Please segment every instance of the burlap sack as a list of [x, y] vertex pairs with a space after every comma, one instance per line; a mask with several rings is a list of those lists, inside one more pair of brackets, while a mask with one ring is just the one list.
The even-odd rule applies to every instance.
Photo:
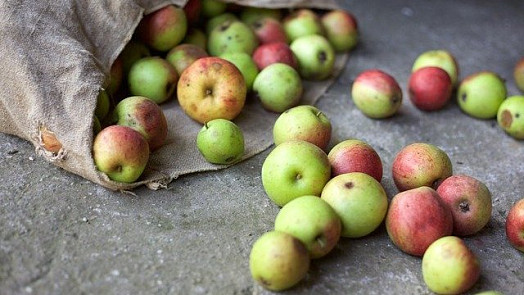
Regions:
[[[208, 164], [197, 150], [195, 140], [201, 125], [191, 120], [180, 109], [175, 98], [162, 106], [168, 119], [169, 133], [166, 144], [151, 155], [148, 167], [137, 183], [127, 184], [113, 182], [104, 174], [97, 171], [92, 158], [91, 150], [93, 138], [92, 121], [98, 92], [113, 62], [130, 39], [143, 15], [169, 4], [183, 6], [186, 0], [126, 0], [116, 1], [108, 0], [86, 1], [61, 0], [53, 1], [5, 0], [0, 2], [0, 99], [0, 132], [16, 135], [33, 143], [38, 153], [56, 165], [110, 189], [127, 190], [146, 183], [151, 188], [162, 187], [180, 175], [200, 171], [216, 170], [226, 166]], [[247, 104], [239, 117], [234, 120], [244, 132], [246, 147], [244, 159], [252, 156], [268, 148], [272, 143], [271, 128], [278, 114], [265, 111], [256, 101]], [[322, 1], [304, 0], [281, 1], [275, 0], [258, 1], [240, 0], [233, 2], [243, 5], [267, 7], [311, 7], [328, 9], [337, 7], [333, 0]], [[302, 104], [314, 104], [335, 78], [320, 82], [306, 82]], [[52, 135], [60, 142], [61, 148], [58, 152], [52, 153], [42, 147], [43, 135]], [[346, 56], [337, 56], [335, 76], [345, 64]]]

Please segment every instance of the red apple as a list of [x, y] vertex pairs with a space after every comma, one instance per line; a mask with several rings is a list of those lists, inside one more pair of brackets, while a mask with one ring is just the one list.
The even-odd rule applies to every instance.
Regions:
[[453, 230], [453, 218], [450, 210], [440, 198], [435, 190], [426, 186], [402, 192], [394, 196], [389, 207], [385, 222], [388, 235], [394, 244], [403, 251], [409, 254], [417, 256], [422, 256], [431, 243], [442, 237], [451, 235]]
[[203, 124], [211, 120], [220, 118], [230, 120], [234, 119], [241, 111], [245, 102], [247, 90], [246, 84], [242, 74], [235, 65], [224, 59], [216, 57], [205, 57], [197, 60], [184, 70], [178, 82], [177, 91], [178, 100], [183, 111], [191, 118]]
[[298, 70], [298, 63], [296, 58], [294, 54], [287, 43], [279, 42], [275, 43], [270, 43], [261, 45], [256, 48], [253, 54], [253, 59], [259, 69], [261, 70], [270, 65], [274, 63], [282, 63], [286, 64], [290, 66], [296, 70]]
[[371, 176], [379, 182], [381, 181], [383, 172], [382, 162], [381, 159], [375, 150], [370, 145], [363, 141], [356, 139], [348, 139], [337, 144], [329, 151], [328, 158], [331, 165], [332, 177], [342, 174], [353, 172], [360, 172], [365, 173]]
[[187, 32], [187, 20], [183, 10], [172, 5], [168, 5], [147, 15], [142, 19], [137, 28], [137, 32], [140, 39], [148, 46], [156, 50], [166, 52], [181, 42]]
[[392, 174], [395, 184], [399, 191], [402, 191], [423, 186], [428, 186], [436, 189], [444, 179], [452, 175], [452, 164], [449, 158], [445, 152], [436, 146], [428, 143], [413, 143], [403, 148], [396, 156], [392, 165]]
[[441, 198], [450, 208], [453, 216], [454, 224], [453, 234], [460, 236], [470, 235], [478, 232], [487, 224], [491, 216], [492, 209], [491, 194], [485, 184], [472, 177], [464, 175], [453, 175], [443, 181], [438, 187], [437, 192]]
[[443, 108], [450, 99], [452, 94], [453, 86], [450, 76], [448, 75], [446, 71], [439, 67], [423, 67], [413, 72], [410, 77], [408, 85], [409, 91], [409, 96], [412, 103], [418, 108], [425, 111], [434, 111]]
[[251, 24], [251, 27], [258, 38], [260, 42], [260, 44], [264, 44], [278, 42], [288, 43], [288, 39], [286, 34], [281, 23], [277, 20], [269, 17], [265, 17], [256, 21]]
[[517, 88], [522, 92], [524, 92], [524, 57], [523, 57], [516, 63], [514, 68], [513, 75]]
[[508, 240], [513, 247], [522, 252], [524, 252], [524, 199], [521, 199], [514, 204], [510, 210], [506, 219], [506, 235]]
[[321, 16], [321, 22], [325, 30], [327, 38], [337, 52], [343, 52], [351, 50], [357, 45], [359, 37], [358, 25], [355, 17], [347, 11], [341, 10], [333, 10]]
[[208, 55], [206, 51], [200, 47], [196, 45], [192, 44], [180, 44], [169, 51], [165, 59], [172, 64], [176, 70], [179, 76], [181, 75], [184, 70], [196, 60], [203, 57], [207, 57]]
[[196, 23], [199, 19], [202, 7], [201, 0], [188, 0], [183, 9], [187, 19], [188, 24], [192, 24]]

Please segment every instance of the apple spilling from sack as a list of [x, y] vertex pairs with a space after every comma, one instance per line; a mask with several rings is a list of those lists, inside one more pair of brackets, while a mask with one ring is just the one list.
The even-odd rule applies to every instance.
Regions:
[[[341, 10], [324, 11], [299, 8], [293, 10], [246, 7], [214, 0], [191, 0], [182, 9], [171, 4], [148, 14], [140, 21], [131, 40], [116, 59], [98, 97], [93, 124], [94, 135], [93, 154], [95, 166], [112, 180], [120, 182], [134, 182], [138, 180], [147, 165], [149, 154], [162, 147], [167, 133], [164, 115], [161, 108], [157, 108], [153, 117], [158, 123], [149, 122], [141, 106], [117, 106], [129, 97], [139, 97], [148, 99], [158, 105], [176, 99], [184, 113], [204, 127], [196, 136], [195, 142], [204, 160], [214, 164], [229, 165], [241, 160], [244, 152], [243, 132], [233, 121], [242, 111], [246, 100], [251, 96], [258, 100], [263, 108], [271, 112], [281, 113], [300, 104], [303, 93], [303, 80], [323, 80], [332, 77], [336, 53], [351, 51], [358, 44], [358, 30], [356, 20], [349, 12]], [[137, 135], [133, 130], [141, 134], [149, 145], [149, 149], [133, 150], [133, 156], [124, 155], [127, 147]], [[105, 129], [114, 125], [129, 127]], [[225, 134], [233, 136], [234, 140], [226, 139]], [[139, 115], [144, 122], [137, 122]], [[111, 146], [111, 154], [106, 150]]]

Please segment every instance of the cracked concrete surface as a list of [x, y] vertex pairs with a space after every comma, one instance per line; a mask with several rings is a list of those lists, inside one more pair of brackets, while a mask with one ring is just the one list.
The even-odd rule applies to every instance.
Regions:
[[[271, 229], [278, 209], [265, 195], [260, 181], [260, 169], [269, 150], [226, 170], [185, 176], [173, 181], [166, 190], [152, 191], [145, 188], [135, 189], [136, 196], [110, 191], [52, 165], [36, 155], [31, 144], [12, 136], [0, 134], [0, 294], [270, 294], [252, 281], [248, 267], [248, 258], [252, 243], [263, 233]], [[513, 65], [524, 53], [524, 3], [520, 1], [402, 1], [339, 1], [341, 5], [355, 14], [359, 21], [362, 38], [360, 45], [351, 55], [345, 70], [317, 105], [331, 118], [333, 129], [332, 145], [351, 136], [367, 141], [377, 150], [384, 163], [384, 178], [382, 182], [390, 198], [396, 193], [390, 173], [392, 159], [402, 147], [414, 141], [427, 141], [439, 146], [451, 157], [455, 174], [468, 174], [484, 182], [493, 194], [493, 217], [483, 231], [464, 240], [480, 258], [481, 278], [469, 293], [493, 289], [508, 294], [524, 294], [524, 254], [510, 247], [505, 238], [504, 223], [509, 207], [517, 200], [524, 197], [524, 142], [512, 139], [499, 128], [494, 120], [476, 120], [461, 113], [454, 101], [440, 112], [424, 113], [414, 108], [407, 97], [406, 86], [412, 62], [423, 51], [445, 47], [455, 55], [461, 68], [461, 78], [481, 70], [491, 70], [506, 78], [509, 95], [519, 94], [512, 77]], [[342, 239], [328, 256], [313, 262], [305, 280], [286, 293], [295, 294], [430, 294], [422, 279], [420, 259], [405, 254], [393, 246], [382, 225], [377, 231], [361, 239]], [[358, 73], [368, 68], [379, 68], [393, 75], [403, 88], [405, 97], [400, 113], [389, 120], [372, 120], [365, 117], [354, 107], [349, 95], [351, 83]]]

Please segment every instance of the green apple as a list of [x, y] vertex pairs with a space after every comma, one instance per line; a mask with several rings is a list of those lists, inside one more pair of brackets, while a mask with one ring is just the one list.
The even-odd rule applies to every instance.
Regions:
[[238, 19], [234, 14], [229, 12], [226, 12], [214, 17], [213, 17], [208, 20], [207, 20], [205, 28], [208, 35], [217, 27], [219, 26], [226, 21], [238, 21]]
[[236, 52], [243, 52], [252, 55], [255, 49], [258, 45], [258, 39], [249, 26], [239, 21], [225, 21], [211, 31], [208, 41], [208, 53], [214, 56], [219, 56], [225, 53]]
[[195, 45], [191, 44], [180, 44], [175, 47], [169, 51], [166, 57], [166, 60], [171, 63], [177, 72], [178, 76], [180, 76], [184, 70], [196, 60], [200, 58], [208, 56], [207, 52], [203, 49]]
[[206, 18], [210, 18], [221, 14], [225, 12], [227, 8], [227, 3], [224, 2], [219, 0], [202, 0], [201, 3], [201, 15], [205, 17]]
[[455, 58], [449, 51], [442, 49], [435, 50], [430, 50], [422, 53], [416, 58], [412, 67], [412, 73], [423, 67], [433, 66], [441, 68], [447, 72], [451, 79], [453, 86], [456, 86], [458, 82], [459, 68]]
[[325, 150], [330, 141], [332, 128], [330, 120], [322, 111], [315, 107], [310, 105], [300, 105], [287, 110], [280, 115], [275, 122], [273, 128], [273, 137], [275, 145], [279, 145], [286, 141], [297, 140], [303, 140], [314, 144], [320, 148]]
[[497, 120], [500, 127], [507, 133], [511, 136], [517, 139], [524, 139], [524, 96], [520, 95], [515, 96], [511, 96], [504, 100], [499, 107], [497, 114]]
[[270, 18], [279, 21], [282, 17], [282, 13], [281, 9], [268, 8], [258, 7], [247, 6], [242, 8], [242, 10], [240, 13], [240, 17], [241, 21], [251, 26], [256, 22], [264, 18]]
[[97, 102], [95, 110], [95, 114], [98, 118], [103, 120], [108, 114], [110, 110], [110, 99], [108, 94], [104, 89], [100, 90], [98, 95], [97, 98]]
[[288, 233], [302, 241], [310, 253], [311, 258], [316, 259], [324, 256], [330, 252], [335, 246], [340, 238], [341, 228], [341, 221], [337, 214], [329, 204], [317, 196], [302, 196], [291, 201], [284, 206], [277, 215], [275, 221], [275, 230]]
[[330, 167], [328, 159], [324, 151], [315, 145], [305, 141], [296, 140], [285, 142], [275, 147], [266, 158], [262, 166], [261, 177], [264, 190], [270, 199], [279, 206], [283, 206], [295, 198], [306, 195], [312, 195], [319, 196], [324, 186], [330, 178]]
[[487, 71], [483, 71], [467, 76], [460, 84], [458, 88], [457, 95], [458, 105], [463, 112], [473, 117], [481, 119], [490, 119], [496, 117], [499, 107], [506, 97], [507, 90], [506, 89], [505, 82], [500, 76], [493, 72]]
[[299, 103], [303, 93], [303, 86], [302, 81], [297, 71], [287, 64], [281, 63], [273, 63], [262, 70], [255, 79], [253, 85], [253, 89], [265, 109], [271, 111], [279, 113], [297, 105]]
[[102, 126], [100, 122], [100, 121], [96, 115], [94, 116], [93, 117], [93, 136], [95, 136], [102, 130]]
[[514, 80], [517, 87], [520, 91], [524, 92], [524, 58], [523, 56], [516, 64], [513, 73]]
[[151, 48], [159, 51], [166, 52], [181, 42], [186, 34], [187, 28], [187, 21], [184, 10], [173, 5], [168, 5], [153, 12], [145, 16], [140, 22], [137, 28], [137, 33], [140, 39], [143, 42]]
[[251, 91], [253, 89], [253, 85], [256, 78], [259, 73], [258, 67], [257, 66], [250, 55], [246, 53], [242, 52], [234, 52], [230, 53], [223, 53], [220, 57], [232, 63], [239, 69], [243, 76], [246, 84], [247, 91]]
[[461, 294], [469, 290], [478, 281], [480, 274], [480, 265], [476, 256], [467, 246], [462, 239], [454, 236], [447, 236], [439, 239], [432, 243], [427, 249], [422, 258], [422, 273], [424, 281], [430, 290], [439, 294]]
[[288, 38], [291, 42], [299, 38], [304, 36], [317, 34], [320, 35], [324, 35], [324, 29], [318, 16], [315, 12], [309, 9], [300, 9], [293, 12], [284, 18], [282, 22], [285, 31]]
[[391, 117], [396, 113], [402, 104], [402, 91], [397, 81], [390, 75], [381, 70], [375, 69], [370, 69], [362, 72], [357, 76], [352, 85], [351, 92], [352, 99], [356, 107], [365, 115], [371, 118], [380, 119]]
[[241, 129], [234, 123], [225, 119], [214, 119], [204, 124], [197, 136], [196, 143], [199, 151], [208, 162], [216, 164], [231, 164], [240, 160], [244, 153], [244, 137]]
[[351, 50], [357, 45], [359, 37], [358, 25], [355, 17], [347, 11], [343, 10], [333, 10], [328, 12], [321, 17], [321, 22], [326, 33], [327, 38], [337, 52], [345, 52]]
[[94, 140], [92, 149], [94, 162], [98, 170], [106, 174], [111, 180], [119, 182], [131, 183], [137, 180], [143, 172], [147, 164], [149, 157], [149, 147], [147, 142], [143, 136], [137, 131], [127, 126], [113, 125], [105, 128], [97, 134]]
[[191, 27], [188, 30], [184, 39], [181, 43], [184, 44], [192, 44], [197, 46], [203, 49], [203, 50], [207, 50], [207, 38], [205, 33], [201, 30], [197, 28]]
[[122, 59], [119, 55], [115, 60], [111, 66], [109, 74], [106, 79], [105, 84], [104, 82], [104, 87], [108, 95], [113, 96], [120, 88], [121, 87], [124, 75], [123, 72], [123, 64]]
[[262, 235], [253, 245], [249, 258], [249, 266], [252, 277], [256, 282], [266, 289], [274, 291], [280, 291], [291, 288], [303, 279], [306, 275], [309, 268], [310, 262], [309, 252], [302, 242], [291, 235], [283, 232], [271, 231]]
[[333, 48], [326, 38], [320, 35], [308, 35], [297, 38], [291, 43], [290, 47], [298, 62], [299, 75], [306, 80], [324, 80], [331, 76], [333, 72], [335, 57], [335, 52]]
[[140, 133], [148, 141], [150, 152], [154, 151], [161, 147], [164, 143], [168, 133], [168, 126], [166, 118], [163, 111], [154, 101], [142, 96], [132, 96], [124, 99], [117, 104], [113, 113], [113, 122], [119, 125], [131, 127]]
[[137, 96], [144, 96], [152, 100], [158, 104], [162, 103], [169, 99], [173, 94], [177, 84], [178, 76], [175, 68], [167, 61], [159, 57], [146, 57], [135, 62], [129, 72], [128, 79], [129, 90], [132, 95]]
[[366, 236], [375, 230], [382, 222], [386, 216], [388, 205], [388, 201], [386, 193], [381, 184], [372, 177], [367, 174], [359, 172], [352, 172], [336, 176], [327, 183], [321, 193], [321, 198], [329, 204], [338, 214], [342, 222], [342, 229], [341, 236], [345, 237], [356, 238]]
[[122, 61], [123, 73], [124, 77], [127, 77], [131, 68], [135, 62], [143, 58], [151, 56], [149, 49], [144, 43], [132, 39], [126, 45], [122, 51], [119, 56]]

